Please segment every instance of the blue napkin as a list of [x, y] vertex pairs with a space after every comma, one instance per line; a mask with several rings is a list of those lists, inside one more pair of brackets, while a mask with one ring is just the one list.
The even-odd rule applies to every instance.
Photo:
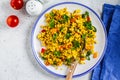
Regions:
[[104, 58], [103, 59], [99, 65], [95, 68], [92, 75], [91, 80], [120, 80], [120, 6], [117, 5], [115, 6], [108, 4], [104, 4], [103, 10], [102, 19], [105, 25], [108, 35], [107, 34], [108, 38], [108, 43]]

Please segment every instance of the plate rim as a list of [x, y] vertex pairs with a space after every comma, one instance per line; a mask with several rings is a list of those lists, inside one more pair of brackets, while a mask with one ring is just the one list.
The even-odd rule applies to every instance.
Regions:
[[34, 57], [38, 63], [43, 69], [49, 73], [59, 77], [65, 78], [67, 76], [65, 75], [58, 74], [45, 67], [41, 62], [38, 57], [35, 51], [33, 41], [34, 34], [37, 23], [39, 20], [44, 14], [45, 13], [52, 8], [56, 6], [58, 6], [64, 4], [74, 4], [79, 5], [88, 9], [94, 13], [92, 14], [96, 14], [95, 15], [99, 20], [102, 25], [104, 31], [105, 37], [105, 44], [103, 52], [100, 58], [97, 62], [96, 64], [86, 71], [80, 74], [74, 75], [73, 74], [73, 78], [82, 76], [93, 70], [100, 62], [103, 58], [103, 57], [105, 54], [106, 49], [107, 45], [107, 33], [105, 27], [105, 25], [104, 25], [102, 20], [101, 19], [95, 11], [89, 7], [81, 3], [77, 2], [70, 1], [68, 2], [64, 1], [66, 2], [60, 2], [52, 5], [44, 10], [39, 16], [34, 25], [32, 29], [31, 36], [31, 43], [32, 53], [34, 56]]

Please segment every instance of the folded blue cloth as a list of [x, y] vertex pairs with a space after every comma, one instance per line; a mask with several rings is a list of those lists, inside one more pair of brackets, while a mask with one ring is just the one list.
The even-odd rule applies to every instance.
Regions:
[[120, 6], [116, 5], [118, 6], [108, 5], [110, 4], [104, 4], [103, 10], [102, 19], [105, 25], [108, 35], [107, 34], [108, 38], [108, 43], [104, 58], [103, 59], [99, 65], [95, 68], [92, 75], [91, 80], [120, 80]]

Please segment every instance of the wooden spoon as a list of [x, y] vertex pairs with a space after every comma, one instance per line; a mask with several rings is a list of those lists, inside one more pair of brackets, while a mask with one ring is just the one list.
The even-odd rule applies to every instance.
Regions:
[[66, 78], [66, 80], [72, 80], [72, 77], [77, 65], [77, 61], [76, 61], [72, 63], [68, 71]]
[[[70, 67], [66, 76], [66, 80], [72, 80], [72, 77], [77, 65], [78, 61], [76, 59], [75, 62], [72, 63]], [[83, 48], [84, 49], [80, 52], [82, 53], [86, 50]]]

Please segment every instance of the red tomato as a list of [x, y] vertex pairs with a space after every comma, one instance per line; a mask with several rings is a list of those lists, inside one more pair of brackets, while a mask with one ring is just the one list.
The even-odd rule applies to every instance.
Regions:
[[18, 10], [22, 8], [24, 3], [23, 0], [11, 0], [10, 4], [14, 9]]
[[13, 15], [12, 15], [8, 17], [6, 21], [8, 25], [9, 26], [13, 28], [17, 26], [19, 22], [19, 20], [17, 16]]

